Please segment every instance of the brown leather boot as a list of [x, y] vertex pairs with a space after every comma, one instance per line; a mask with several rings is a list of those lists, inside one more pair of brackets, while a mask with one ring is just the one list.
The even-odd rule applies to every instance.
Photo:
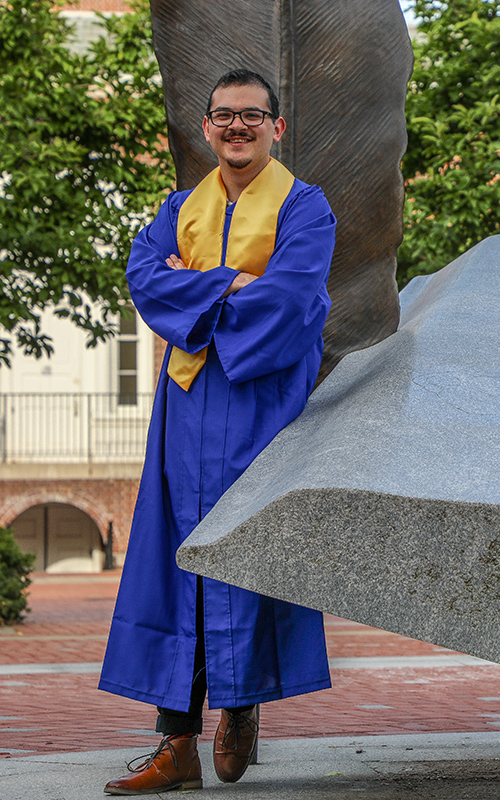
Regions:
[[221, 713], [221, 719], [215, 735], [213, 753], [215, 770], [220, 780], [224, 782], [236, 782], [242, 777], [250, 762], [257, 740], [258, 733], [257, 712], [257, 705], [251, 709], [238, 714], [233, 714], [223, 709]]
[[104, 793], [120, 795], [139, 795], [174, 789], [191, 789], [202, 788], [201, 767], [197, 749], [197, 735], [183, 736], [174, 735], [164, 737], [155, 752], [145, 761], [135, 768], [131, 770], [131, 774], [109, 782], [104, 789]]

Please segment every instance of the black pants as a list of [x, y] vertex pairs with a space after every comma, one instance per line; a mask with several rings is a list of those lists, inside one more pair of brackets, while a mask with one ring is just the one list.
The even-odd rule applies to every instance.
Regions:
[[[189, 710], [184, 712], [158, 707], [158, 716], [156, 726], [156, 731], [165, 735], [182, 734], [200, 734], [202, 730], [202, 711], [207, 690], [204, 636], [203, 605], [203, 579], [198, 575], [197, 580], [196, 618], [196, 642], [194, 666]], [[240, 713], [249, 710], [254, 706], [250, 705], [241, 707], [225, 709], [232, 713]]]

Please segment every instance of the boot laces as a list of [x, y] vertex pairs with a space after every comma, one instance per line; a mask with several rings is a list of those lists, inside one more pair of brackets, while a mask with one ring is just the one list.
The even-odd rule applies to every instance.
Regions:
[[[166, 736], [161, 740], [157, 748], [153, 753], [139, 756], [127, 763], [127, 767], [130, 772], [140, 772], [149, 768], [157, 757], [162, 754], [168, 749], [170, 753], [175, 769], [178, 769], [178, 758], [175, 748], [171, 742], [179, 737], [175, 734]], [[137, 761], [142, 759], [147, 759], [135, 767], [131, 766]]]
[[237, 750], [241, 731], [246, 726], [253, 733], [258, 733], [259, 727], [255, 721], [244, 714], [234, 714], [227, 712], [229, 717], [227, 726], [222, 737], [221, 746], [229, 748], [225, 740], [234, 732], [234, 742], [233, 749]]

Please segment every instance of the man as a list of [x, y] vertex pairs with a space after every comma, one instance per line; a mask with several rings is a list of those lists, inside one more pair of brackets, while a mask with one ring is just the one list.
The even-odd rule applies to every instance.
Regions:
[[275, 94], [262, 77], [243, 69], [223, 75], [212, 92], [203, 122], [204, 134], [220, 163], [193, 191], [171, 192], [153, 223], [142, 230], [134, 242], [127, 274], [134, 303], [149, 326], [169, 342], [153, 408], [145, 465], [121, 584], [100, 684], [100, 688], [158, 706], [157, 731], [164, 735], [158, 749], [130, 775], [108, 783], [104, 791], [111, 794], [138, 794], [169, 789], [201, 787], [201, 769], [196, 747], [207, 686], [209, 706], [223, 709], [214, 747], [214, 766], [221, 781], [238, 781], [250, 761], [257, 734], [255, 705], [259, 703], [329, 687], [330, 683], [321, 614], [182, 571], [175, 564], [176, 549], [221, 496], [273, 437], [302, 411], [316, 380], [322, 353], [321, 333], [330, 304], [326, 289], [334, 242], [335, 220], [321, 190], [295, 179], [284, 166], [270, 157], [272, 144], [279, 141], [286, 128]]

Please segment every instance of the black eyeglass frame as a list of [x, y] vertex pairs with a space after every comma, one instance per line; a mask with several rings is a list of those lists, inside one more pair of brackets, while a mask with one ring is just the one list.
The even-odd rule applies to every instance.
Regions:
[[[239, 116], [242, 124], [248, 127], [257, 127], [263, 124], [267, 115], [273, 118], [273, 114], [270, 112], [265, 110], [254, 108], [247, 108], [240, 111], [234, 111], [231, 109], [217, 109], [207, 112], [207, 116], [214, 126], [219, 127], [229, 127], [234, 121], [235, 117]], [[246, 122], [241, 115], [246, 112], [260, 112], [263, 116], [261, 121], [254, 124]], [[222, 112], [233, 114], [231, 120], [223, 125], [216, 123], [213, 119], [213, 114], [219, 113]]]

